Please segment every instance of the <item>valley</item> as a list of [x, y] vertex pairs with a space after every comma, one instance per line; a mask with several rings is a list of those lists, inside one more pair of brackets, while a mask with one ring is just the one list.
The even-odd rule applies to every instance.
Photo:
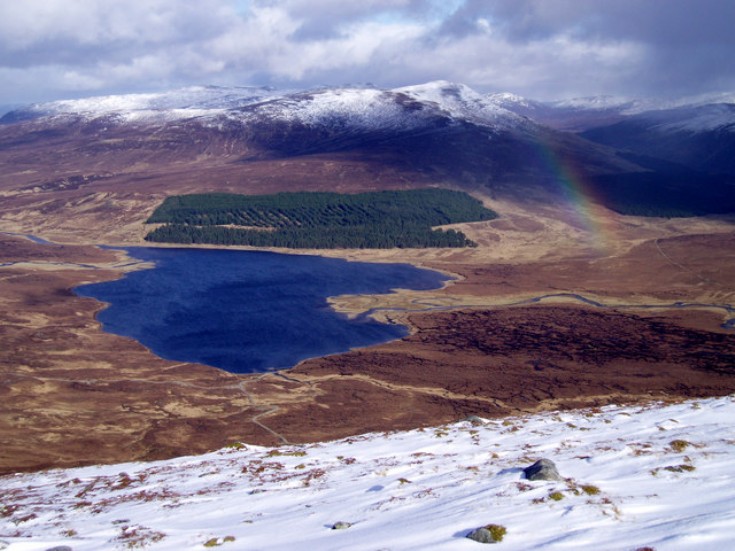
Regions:
[[[438, 425], [474, 415], [485, 417], [621, 403], [727, 395], [735, 392], [735, 333], [721, 326], [733, 315], [719, 305], [735, 305], [735, 218], [727, 213], [677, 219], [622, 215], [591, 196], [576, 200], [545, 177], [540, 157], [528, 157], [531, 133], [546, 133], [526, 123], [486, 126], [505, 113], [493, 109], [481, 125], [467, 116], [456, 124], [457, 105], [440, 110], [413, 91], [400, 92], [398, 105], [410, 107], [412, 125], [352, 126], [342, 131], [316, 125], [275, 126], [254, 141], [252, 126], [221, 123], [217, 132], [193, 119], [129, 124], [101, 117], [52, 123], [42, 119], [0, 127], [0, 202], [0, 232], [37, 235], [54, 243], [46, 246], [16, 235], [0, 234], [0, 470], [4, 473], [53, 467], [167, 458], [213, 450], [237, 441], [268, 445], [321, 441], [364, 433]], [[399, 341], [302, 362], [286, 372], [239, 376], [202, 365], [162, 360], [133, 340], [104, 333], [95, 318], [103, 304], [73, 295], [70, 289], [83, 283], [110, 280], [142, 267], [119, 252], [96, 245], [141, 245], [149, 228], [144, 223], [167, 196], [208, 192], [259, 194], [298, 190], [349, 193], [432, 187], [466, 191], [499, 215], [496, 219], [450, 225], [477, 244], [474, 248], [274, 250], [375, 262], [406, 262], [452, 274], [457, 280], [436, 291], [400, 291], [389, 295], [332, 297], [334, 309], [350, 315], [372, 310], [377, 318], [407, 324], [411, 334]], [[553, 134], [556, 150], [587, 168], [576, 184], [587, 182], [583, 175], [641, 170], [612, 151], [568, 134]], [[309, 152], [292, 150], [305, 135], [320, 137]], [[606, 307], [580, 302], [574, 294]], [[528, 301], [541, 296], [552, 297], [537, 304]], [[677, 302], [700, 305], [682, 309]]]
[[[333, 297], [333, 307], [347, 313], [377, 309], [376, 317], [408, 324], [413, 335], [392, 343], [304, 362], [289, 371], [262, 375], [234, 375], [206, 366], [163, 361], [132, 340], [104, 333], [94, 318], [100, 304], [75, 296], [68, 290], [79, 283], [113, 278], [136, 266], [116, 252], [83, 245], [40, 245], [23, 238], [2, 236], [3, 263], [19, 262], [1, 268], [3, 377], [2, 470], [11, 471], [139, 459], [154, 459], [208, 451], [236, 441], [264, 444], [312, 442], [367, 432], [428, 426], [476, 415], [491, 417], [549, 409], [735, 393], [732, 369], [735, 346], [732, 332], [721, 329], [724, 312], [710, 308], [678, 309], [666, 307], [678, 301], [733, 304], [734, 237], [726, 222], [686, 218], [658, 226], [643, 218], [638, 228], [619, 222], [618, 231], [632, 233], [626, 247], [620, 239], [612, 255], [592, 254], [583, 234], [549, 219], [542, 231], [559, 242], [558, 257], [542, 251], [538, 228], [514, 217], [502, 217], [473, 228], [481, 242], [500, 243], [497, 247], [451, 250], [326, 251], [331, 255], [383, 262], [406, 261], [456, 274], [459, 279], [441, 291], [403, 292], [390, 295]], [[506, 306], [540, 294], [578, 292], [613, 306], [602, 311], [562, 297], [537, 305]], [[643, 310], [615, 305], [661, 304], [661, 310]]]

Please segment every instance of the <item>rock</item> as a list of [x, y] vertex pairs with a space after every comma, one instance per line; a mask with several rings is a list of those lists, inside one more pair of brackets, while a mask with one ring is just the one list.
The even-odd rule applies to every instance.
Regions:
[[471, 425], [476, 427], [479, 426], [485, 425], [486, 421], [481, 418], [477, 416], [472, 415], [465, 418], [465, 421], [470, 423]]
[[479, 528], [467, 534], [467, 538], [480, 543], [488, 544], [501, 542], [506, 534], [506, 527], [499, 525], [492, 524], [487, 526]]
[[557, 470], [556, 466], [553, 461], [546, 459], [541, 459], [532, 465], [524, 469], [525, 478], [531, 481], [537, 481], [541, 480], [548, 481], [559, 481], [563, 480]]
[[332, 530], [342, 530], [350, 528], [352, 525], [351, 523], [342, 521], [338, 521], [340, 522], [336, 522], [332, 527]]
[[51, 548], [49, 548], [45, 551], [74, 551], [71, 547], [64, 545], [60, 546], [56, 546]]

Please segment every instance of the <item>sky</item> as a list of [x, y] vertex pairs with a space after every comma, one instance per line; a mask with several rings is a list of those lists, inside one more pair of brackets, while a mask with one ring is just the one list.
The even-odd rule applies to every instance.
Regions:
[[481, 92], [511, 92], [535, 99], [550, 100], [601, 94], [666, 98], [735, 91], [735, 0], [138, 0], [25, 0], [0, 2], [0, 106], [117, 93], [160, 91], [190, 85], [266, 85], [285, 89], [368, 83], [387, 88], [438, 80], [461, 82]]

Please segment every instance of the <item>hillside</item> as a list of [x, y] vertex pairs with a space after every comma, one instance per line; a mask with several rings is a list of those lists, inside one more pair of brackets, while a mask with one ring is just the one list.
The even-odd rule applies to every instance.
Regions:
[[[313, 445], [266, 448], [236, 444], [208, 455], [145, 464], [135, 463], [0, 477], [3, 500], [0, 518], [0, 546], [4, 549], [47, 549], [63, 544], [77, 551], [136, 548], [171, 550], [212, 548], [233, 549], [401, 549], [481, 549], [481, 545], [465, 537], [472, 530], [492, 523], [507, 529], [499, 549], [513, 550], [544, 549], [567, 550], [594, 547], [609, 550], [678, 550], [727, 549], [735, 545], [735, 485], [731, 467], [735, 456], [735, 435], [731, 421], [735, 408], [733, 397], [675, 404], [548, 413], [489, 422], [475, 419], [424, 430], [366, 435]], [[563, 481], [526, 481], [523, 469], [542, 457], [555, 462]]]
[[735, 103], [720, 103], [650, 111], [630, 116], [615, 124], [596, 127], [586, 131], [582, 135], [591, 140], [639, 154], [657, 158], [689, 167], [691, 169], [714, 174], [729, 174], [731, 182], [735, 180]]

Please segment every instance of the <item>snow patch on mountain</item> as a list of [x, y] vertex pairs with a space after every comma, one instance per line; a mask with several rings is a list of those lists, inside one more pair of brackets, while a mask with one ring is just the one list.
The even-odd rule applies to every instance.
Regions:
[[[466, 535], [477, 527], [497, 523], [507, 529], [501, 548], [510, 550], [599, 548], [612, 551], [645, 548], [686, 550], [727, 549], [735, 547], [735, 426], [735, 396], [666, 405], [619, 407], [541, 414], [491, 421], [472, 419], [446, 426], [402, 432], [369, 434], [326, 443], [272, 448], [237, 445], [207, 455], [163, 461], [60, 470], [0, 477], [0, 548], [19, 551], [66, 545], [77, 551], [142, 547], [165, 550], [206, 548], [290, 550], [479, 549]], [[555, 482], [529, 482], [521, 470], [541, 457], [553, 460], [564, 480]]]
[[313, 127], [325, 127], [350, 131], [391, 130], [399, 129], [408, 130], [425, 124], [425, 118], [416, 110], [407, 109], [388, 91], [372, 88], [331, 88], [307, 92], [297, 93], [271, 98], [267, 101], [252, 104], [242, 109], [231, 109], [226, 114], [227, 118], [248, 122], [258, 120], [267, 120], [301, 124]]
[[651, 116], [656, 115], [655, 120], [660, 121], [651, 129], [660, 132], [677, 132], [698, 133], [716, 131], [735, 133], [735, 104], [720, 103], [691, 108], [684, 108], [651, 114]]
[[669, 110], [684, 107], [693, 107], [719, 103], [731, 104], [735, 103], [735, 93], [727, 93], [711, 94], [675, 99], [635, 98], [624, 96], [602, 95], [598, 96], [578, 97], [560, 100], [548, 101], [538, 101], [530, 99], [507, 92], [487, 95], [490, 100], [511, 110], [518, 107], [533, 108], [541, 108], [577, 111], [616, 111], [624, 115], [634, 115], [650, 111]]
[[536, 103], [520, 95], [508, 92], [504, 92], [502, 93], [498, 93], [490, 94], [487, 96], [489, 100], [495, 103], [500, 104], [506, 103], [507, 104], [514, 104], [529, 107], [532, 103]]
[[619, 96], [601, 95], [602, 96], [581, 97], [549, 102], [546, 104], [553, 107], [580, 110], [618, 110], [622, 112], [629, 112], [641, 108], [644, 101]]
[[110, 116], [122, 122], [162, 119], [182, 119], [195, 117], [216, 115], [226, 110], [260, 101], [273, 95], [274, 91], [270, 88], [244, 87], [229, 88], [210, 86], [195, 86], [159, 93], [112, 95], [34, 104], [21, 111], [25, 118], [39, 117], [74, 116], [90, 119], [106, 116]]
[[404, 94], [417, 101], [434, 106], [456, 120], [461, 120], [482, 126], [489, 126], [494, 128], [511, 129], [530, 125], [529, 121], [515, 113], [504, 108], [485, 95], [480, 94], [465, 85], [440, 80], [424, 84], [393, 89], [395, 92]]

